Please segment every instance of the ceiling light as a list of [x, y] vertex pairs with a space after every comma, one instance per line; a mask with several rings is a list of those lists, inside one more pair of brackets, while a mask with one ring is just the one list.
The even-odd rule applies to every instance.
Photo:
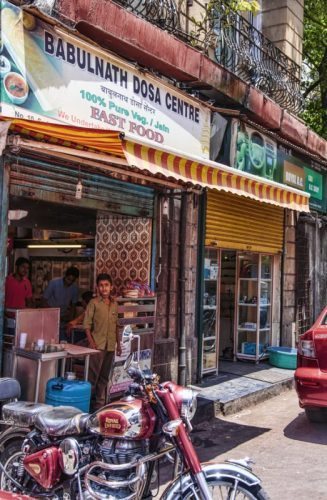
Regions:
[[85, 245], [79, 244], [30, 244], [26, 246], [28, 247], [26, 248], [35, 249], [50, 249], [77, 248], [75, 249], [81, 248], [85, 248]]
[[24, 210], [9, 210], [8, 213], [9, 222], [15, 220], [20, 220], [28, 215], [28, 211]]
[[83, 186], [81, 180], [79, 179], [76, 186], [75, 198], [80, 200], [82, 198], [82, 194]]

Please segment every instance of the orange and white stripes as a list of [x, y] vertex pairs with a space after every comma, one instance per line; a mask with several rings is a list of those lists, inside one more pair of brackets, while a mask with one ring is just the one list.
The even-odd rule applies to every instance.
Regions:
[[204, 162], [194, 161], [179, 156], [172, 153], [145, 146], [131, 141], [127, 141], [123, 140], [122, 143], [126, 158], [129, 164], [148, 171], [153, 174], [160, 173], [167, 177], [172, 177], [176, 180], [187, 182], [211, 189], [222, 190], [278, 206], [295, 210], [309, 212], [309, 196], [305, 193], [301, 193], [285, 186], [279, 185], [260, 178], [253, 179], [234, 169], [223, 166], [216, 166], [208, 165]]
[[119, 131], [85, 128], [59, 124], [6, 118], [11, 121], [11, 130], [20, 134], [27, 135], [32, 139], [77, 149], [103, 153], [126, 159], [129, 165], [149, 172], [154, 176], [160, 174], [167, 178], [171, 177], [175, 180], [185, 183], [216, 190], [225, 191], [254, 199], [278, 206], [299, 211], [309, 212], [309, 195], [276, 183], [250, 175], [229, 167], [200, 159], [190, 159], [171, 152], [140, 144], [131, 140], [122, 139]]

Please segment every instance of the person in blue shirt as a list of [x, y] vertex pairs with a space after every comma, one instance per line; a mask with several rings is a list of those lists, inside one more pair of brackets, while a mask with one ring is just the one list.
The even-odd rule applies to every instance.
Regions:
[[79, 271], [76, 267], [72, 266], [67, 269], [63, 278], [57, 278], [50, 281], [43, 295], [43, 306], [46, 307], [60, 308], [60, 340], [66, 340], [66, 324], [74, 315], [74, 309], [75, 305], [78, 301], [79, 291], [77, 284], [75, 283], [79, 276]]

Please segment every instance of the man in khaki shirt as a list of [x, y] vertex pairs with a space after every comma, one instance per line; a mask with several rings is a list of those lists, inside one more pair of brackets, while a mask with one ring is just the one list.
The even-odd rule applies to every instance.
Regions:
[[99, 354], [91, 356], [90, 360], [89, 375], [89, 380], [92, 386], [92, 394], [95, 399], [94, 410], [101, 408], [105, 405], [107, 385], [110, 378], [116, 348], [117, 355], [121, 355], [121, 348], [119, 334], [117, 304], [110, 296], [112, 288], [112, 280], [109, 274], [104, 273], [98, 275], [96, 280], [98, 292], [98, 296], [90, 301], [85, 312], [84, 322], [83, 322], [90, 348], [101, 350]]

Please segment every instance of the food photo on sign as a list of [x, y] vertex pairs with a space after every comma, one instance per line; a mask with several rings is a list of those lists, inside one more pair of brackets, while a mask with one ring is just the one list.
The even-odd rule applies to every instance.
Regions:
[[120, 130], [137, 138], [148, 140], [157, 145], [161, 144], [181, 150], [192, 148], [192, 153], [208, 158], [209, 154], [210, 128], [210, 111], [198, 101], [153, 75], [146, 75], [127, 62], [100, 48], [81, 39], [68, 29], [59, 26], [55, 28], [41, 19], [4, 0], [1, 0], [1, 32], [2, 49], [0, 64], [2, 116], [54, 123], [58, 123], [92, 129]]

